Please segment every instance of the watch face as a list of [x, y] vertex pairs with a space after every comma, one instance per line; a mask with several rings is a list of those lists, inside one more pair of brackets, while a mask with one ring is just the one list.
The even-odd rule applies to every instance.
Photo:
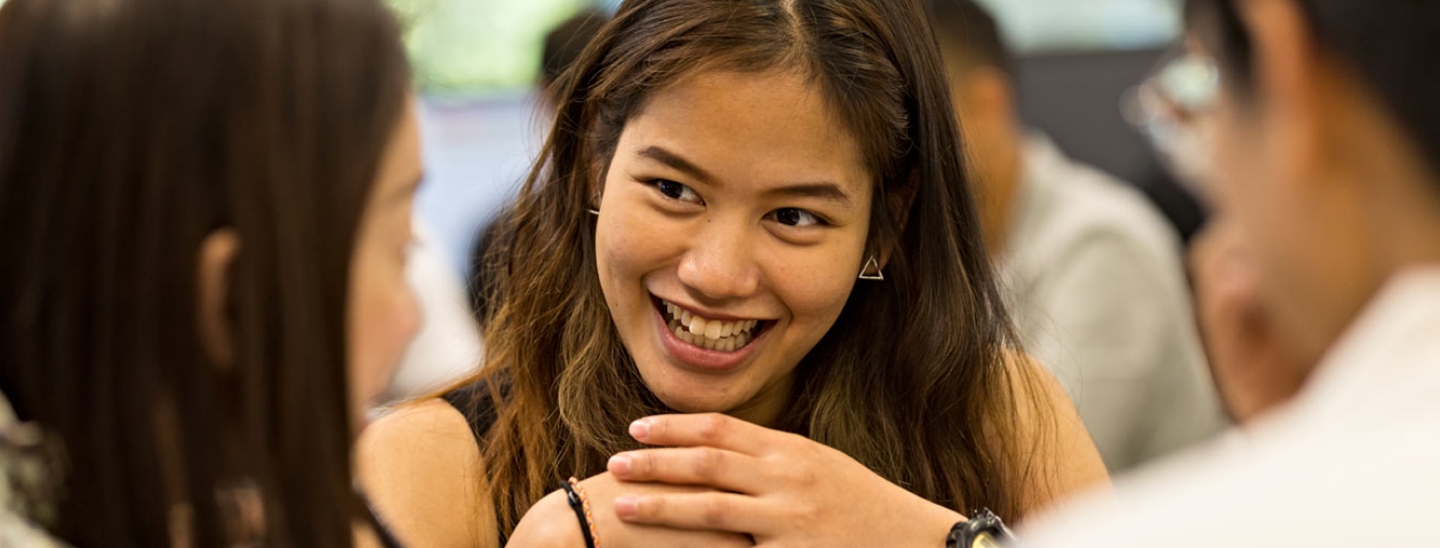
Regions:
[[982, 532], [977, 535], [972, 543], [971, 548], [1002, 548], [1002, 547], [989, 532]]

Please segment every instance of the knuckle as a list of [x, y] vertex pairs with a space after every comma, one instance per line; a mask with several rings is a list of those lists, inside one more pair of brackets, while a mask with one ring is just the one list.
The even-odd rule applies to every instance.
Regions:
[[728, 510], [728, 504], [722, 499], [711, 497], [706, 499], [702, 506], [701, 517], [703, 524], [708, 527], [719, 528], [723, 526], [727, 518]]
[[724, 465], [725, 458], [724, 454], [720, 451], [712, 449], [702, 449], [696, 455], [694, 466], [694, 471], [697, 477], [702, 480], [715, 480], [720, 474], [720, 472]]
[[699, 432], [701, 439], [710, 442], [718, 441], [722, 438], [728, 427], [728, 418], [720, 414], [712, 413], [704, 416], [700, 425]]
[[653, 455], [646, 453], [640, 453], [631, 457], [630, 472], [632, 476], [648, 478], [654, 476], [657, 468], [656, 460]]
[[636, 516], [643, 520], [653, 521], [663, 519], [668, 510], [667, 502], [664, 497], [648, 497], [642, 499], [636, 507]]
[[809, 468], [801, 467], [791, 471], [789, 480], [795, 484], [803, 488], [807, 488], [818, 484], [818, 477], [815, 471]]

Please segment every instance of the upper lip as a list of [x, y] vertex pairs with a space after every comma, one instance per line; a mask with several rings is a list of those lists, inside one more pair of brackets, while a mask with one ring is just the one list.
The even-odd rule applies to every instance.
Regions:
[[742, 321], [767, 321], [760, 318], [744, 317], [715, 312], [691, 305], [657, 296], [655, 296], [664, 302], [675, 305], [686, 311], [690, 312], [694, 316], [699, 316], [708, 320], [715, 320], [731, 322]]

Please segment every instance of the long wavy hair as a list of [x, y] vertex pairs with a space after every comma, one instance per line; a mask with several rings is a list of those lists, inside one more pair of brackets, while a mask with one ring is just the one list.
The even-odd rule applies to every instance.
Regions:
[[[67, 457], [56, 534], [76, 546], [157, 547], [180, 545], [182, 533], [192, 546], [231, 546], [244, 533], [239, 512], [258, 496], [264, 512], [265, 547], [351, 547], [354, 523], [370, 518], [351, 486], [351, 423], [346, 389], [348, 280], [356, 233], [385, 148], [403, 116], [409, 91], [409, 71], [394, 21], [377, 0], [8, 0], [0, 9], [0, 258], [0, 385], [22, 416], [61, 438]], [[242, 243], [227, 278], [234, 363], [216, 364], [200, 344], [197, 270], [203, 240], [222, 227], [236, 231]]]
[[841, 450], [884, 477], [932, 501], [963, 511], [984, 504], [1013, 519], [1022, 511], [1020, 489], [1030, 487], [1030, 440], [1014, 439], [1022, 416], [1042, 423], [1050, 417], [1020, 393], [1040, 386], [1032, 368], [1014, 366], [1009, 357], [1018, 348], [984, 246], [971, 196], [940, 53], [923, 8], [912, 0], [629, 0], [562, 79], [560, 109], [543, 151], [506, 218], [503, 242], [479, 265], [496, 281], [490, 299], [495, 305], [487, 330], [486, 368], [471, 382], [486, 385], [497, 409], [496, 421], [482, 445], [486, 474], [503, 533], [509, 534], [525, 511], [563, 476], [599, 474], [611, 454], [637, 446], [625, 433], [631, 420], [669, 411], [646, 387], [616, 331], [598, 280], [593, 221], [586, 213], [625, 125], [652, 93], [702, 70], [792, 70], [806, 73], [860, 145], [874, 185], [869, 251], [889, 256], [885, 282], [858, 284], [834, 326], [798, 365], [796, 390], [778, 427]]

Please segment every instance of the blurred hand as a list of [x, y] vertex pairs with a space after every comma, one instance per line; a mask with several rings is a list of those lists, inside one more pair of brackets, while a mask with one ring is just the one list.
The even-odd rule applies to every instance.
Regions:
[[1242, 425], [1294, 396], [1299, 391], [1308, 370], [1295, 347], [1281, 338], [1261, 298], [1258, 270], [1245, 246], [1242, 232], [1223, 218], [1214, 221], [1192, 244], [1190, 262], [1195, 290], [1199, 326], [1217, 387], [1231, 416]]
[[885, 480], [843, 453], [803, 437], [762, 428], [721, 414], [660, 416], [643, 419], [631, 426], [631, 433], [639, 442], [666, 447], [623, 453], [610, 459], [609, 472], [627, 482], [661, 482], [677, 485], [700, 485], [713, 489], [695, 493], [646, 494], [625, 483], [626, 495], [616, 501], [615, 511], [621, 519], [631, 523], [700, 530], [718, 530], [751, 535], [757, 546], [867, 547], [942, 547], [951, 526], [964, 519], [960, 514], [934, 504]]
[[[579, 482], [591, 504], [601, 547], [607, 548], [631, 548], [654, 547], [679, 548], [750, 548], [754, 543], [744, 535], [720, 532], [670, 529], [662, 527], [623, 523], [617, 518], [613, 506], [614, 500], [621, 492], [657, 495], [668, 493], [696, 494], [707, 491], [701, 488], [658, 485], [643, 485], [621, 484], [612, 474], [604, 473]], [[507, 546], [530, 548], [585, 548], [581, 525], [562, 490], [548, 495], [532, 506], [519, 523]]]

